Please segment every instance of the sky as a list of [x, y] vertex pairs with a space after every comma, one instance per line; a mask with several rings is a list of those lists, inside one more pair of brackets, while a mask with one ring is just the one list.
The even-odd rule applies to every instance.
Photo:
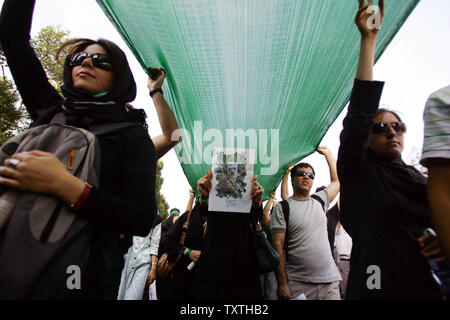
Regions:
[[[399, 112], [408, 128], [405, 138], [403, 158], [408, 163], [411, 157], [421, 150], [423, 142], [423, 109], [428, 96], [438, 89], [450, 84], [450, 14], [450, 0], [421, 0], [377, 63], [374, 69], [374, 80], [386, 81], [380, 104]], [[34, 15], [31, 35], [36, 35], [40, 29], [48, 25], [58, 25], [71, 32], [72, 37], [103, 38], [114, 41], [125, 51], [137, 84], [137, 99], [131, 104], [145, 110], [149, 119], [149, 133], [153, 137], [162, 133], [153, 104], [148, 94], [146, 75], [119, 34], [107, 18], [95, 0], [37, 0]], [[183, 211], [188, 201], [190, 187], [185, 177], [174, 151], [172, 150], [162, 158], [164, 165], [162, 173], [164, 181], [161, 191], [165, 196], [170, 207], [177, 207]], [[302, 160], [312, 164], [316, 172], [316, 177], [313, 189], [329, 183], [329, 171], [324, 157], [315, 153]], [[324, 137], [321, 144], [328, 146], [336, 158], [339, 146], [339, 134], [342, 129], [342, 122], [347, 112], [345, 108]], [[280, 192], [278, 188], [276, 196], [280, 200]], [[293, 189], [289, 186], [291, 194]], [[1, 6], [4, 0], [0, 0]]]

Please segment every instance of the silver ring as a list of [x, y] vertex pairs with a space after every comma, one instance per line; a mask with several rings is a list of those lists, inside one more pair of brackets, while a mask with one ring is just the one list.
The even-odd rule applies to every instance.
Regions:
[[16, 166], [20, 163], [20, 160], [13, 158], [12, 158], [8, 160], [8, 167], [12, 168], [16, 170], [17, 170]]

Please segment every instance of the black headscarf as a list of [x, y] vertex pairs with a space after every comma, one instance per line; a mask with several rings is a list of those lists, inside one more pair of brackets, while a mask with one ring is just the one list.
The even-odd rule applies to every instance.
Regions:
[[95, 97], [91, 94], [74, 86], [72, 80], [72, 69], [70, 66], [70, 56], [66, 57], [64, 65], [64, 72], [63, 74], [64, 82], [61, 89], [66, 99], [63, 106], [63, 111], [68, 118], [67, 124], [85, 128], [89, 128], [90, 124], [109, 122], [136, 122], [141, 124], [146, 127], [145, 119], [146, 115], [143, 109], [136, 109], [126, 110], [126, 105], [136, 98], [136, 84], [125, 55], [121, 49], [116, 46], [121, 56], [121, 62], [118, 69], [114, 71], [114, 80], [112, 86], [105, 96]]

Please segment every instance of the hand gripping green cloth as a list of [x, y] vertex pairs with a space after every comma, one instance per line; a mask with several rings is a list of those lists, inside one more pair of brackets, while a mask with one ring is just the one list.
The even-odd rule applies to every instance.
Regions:
[[[213, 147], [239, 147], [255, 149], [256, 156], [255, 173], [260, 175], [258, 180], [265, 189], [264, 199], [268, 199], [268, 193], [278, 185], [285, 169], [312, 153], [347, 103], [350, 95], [358, 59], [360, 36], [353, 20], [359, 4], [356, 0], [125, 0], [96, 0], [127, 43], [145, 71], [149, 66], [167, 68], [168, 76], [163, 88], [166, 99], [174, 112], [182, 132], [182, 141], [176, 146], [176, 152], [189, 183], [194, 188], [210, 166]], [[386, 0], [386, 16], [378, 39], [376, 58], [380, 56], [419, 0]]]

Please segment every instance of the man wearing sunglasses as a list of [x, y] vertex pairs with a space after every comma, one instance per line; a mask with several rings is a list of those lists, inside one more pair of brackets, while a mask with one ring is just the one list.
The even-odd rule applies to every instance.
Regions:
[[[303, 293], [308, 300], [340, 300], [339, 285], [341, 277], [332, 256], [328, 239], [326, 213], [330, 202], [334, 200], [339, 191], [340, 186], [336, 168], [336, 161], [328, 148], [320, 146], [316, 151], [325, 156], [330, 170], [330, 176], [331, 182], [328, 187], [310, 196], [310, 192], [315, 178], [315, 172], [311, 165], [306, 163], [299, 163], [291, 169], [291, 179], [294, 195], [276, 206], [270, 222], [270, 228], [272, 235], [272, 243], [281, 257], [281, 261], [276, 271], [278, 286], [277, 291], [278, 299], [285, 300], [294, 298]], [[287, 184], [287, 178], [283, 182]]]

